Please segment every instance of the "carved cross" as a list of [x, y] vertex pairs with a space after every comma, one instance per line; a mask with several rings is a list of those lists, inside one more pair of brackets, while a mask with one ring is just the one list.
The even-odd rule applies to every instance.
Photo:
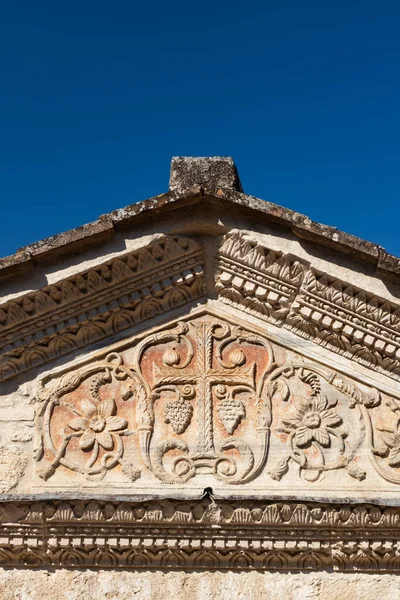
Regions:
[[215, 338], [213, 332], [213, 325], [206, 323], [195, 324], [196, 338], [196, 354], [195, 369], [189, 366], [195, 361], [192, 360], [188, 367], [179, 372], [173, 368], [163, 370], [157, 369], [155, 373], [156, 378], [152, 390], [160, 392], [167, 387], [173, 385], [192, 385], [196, 387], [197, 403], [197, 413], [198, 427], [196, 452], [192, 455], [192, 459], [216, 459], [214, 441], [213, 418], [213, 397], [212, 390], [214, 385], [221, 384], [229, 387], [240, 386], [248, 387], [250, 392], [255, 390], [255, 374], [254, 365], [244, 368], [237, 367], [233, 368], [213, 368], [213, 359]]

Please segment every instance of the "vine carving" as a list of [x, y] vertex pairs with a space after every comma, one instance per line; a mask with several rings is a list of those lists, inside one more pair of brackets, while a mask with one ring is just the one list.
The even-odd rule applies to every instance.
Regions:
[[224, 485], [242, 485], [262, 477], [263, 485], [286, 478], [293, 483], [297, 478], [311, 484], [325, 478], [329, 472], [341, 470], [360, 483], [366, 478], [368, 470], [361, 459], [367, 449], [375, 471], [390, 483], [400, 483], [400, 400], [381, 395], [378, 390], [364, 386], [326, 367], [308, 361], [291, 351], [285, 351], [262, 336], [210, 314], [205, 313], [186, 321], [182, 321], [139, 339], [121, 350], [111, 352], [103, 358], [60, 376], [50, 376], [39, 383], [37, 394], [37, 419], [38, 442], [36, 451], [37, 473], [43, 479], [50, 479], [59, 468], [81, 474], [90, 481], [103, 479], [110, 471], [127, 484], [146, 474], [162, 484], [183, 484], [198, 476], [212, 477]]

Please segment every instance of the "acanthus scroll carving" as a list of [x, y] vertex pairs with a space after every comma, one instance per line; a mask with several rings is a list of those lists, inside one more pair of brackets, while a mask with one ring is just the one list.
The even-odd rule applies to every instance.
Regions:
[[121, 464], [123, 473], [134, 471], [125, 458], [125, 449], [134, 430], [141, 461], [153, 475], [165, 483], [183, 483], [198, 474], [209, 474], [226, 483], [244, 483], [255, 477], [263, 468], [267, 456], [270, 426], [272, 415], [270, 401], [265, 383], [274, 358], [272, 348], [268, 341], [239, 327], [209, 319], [202, 319], [189, 323], [181, 322], [171, 329], [148, 336], [125, 354], [111, 353], [102, 361], [65, 375], [51, 384], [41, 383], [38, 390], [38, 412], [39, 444], [37, 449], [38, 475], [45, 479], [51, 477], [59, 466], [82, 473], [89, 479], [105, 477], [106, 472]]
[[378, 473], [387, 481], [391, 483], [400, 484], [400, 403], [399, 399], [389, 398], [378, 408], [373, 408], [369, 410], [364, 409], [364, 418], [367, 424], [367, 437], [371, 461]]
[[286, 444], [287, 450], [284, 455], [270, 471], [271, 478], [279, 480], [287, 472], [291, 463], [297, 464], [300, 476], [309, 482], [317, 481], [325, 471], [347, 468], [349, 475], [359, 480], [363, 480], [367, 474], [357, 466], [356, 453], [363, 439], [365, 430], [359, 405], [374, 406], [380, 404], [380, 395], [376, 391], [370, 395], [363, 394], [361, 390], [335, 373], [301, 362], [294, 362], [278, 368], [270, 374], [268, 383], [273, 395], [279, 395], [282, 401], [290, 406], [286, 409], [281, 410], [280, 422], [275, 430]]

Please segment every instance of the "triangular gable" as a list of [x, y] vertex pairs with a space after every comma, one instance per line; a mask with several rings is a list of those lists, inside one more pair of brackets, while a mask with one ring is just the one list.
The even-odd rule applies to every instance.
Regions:
[[[106, 215], [96, 222], [25, 248], [0, 262], [3, 301], [0, 305], [0, 487], [3, 530], [8, 536], [7, 519], [22, 525], [27, 536], [45, 538], [47, 547], [21, 550], [13, 541], [0, 549], [2, 564], [100, 564], [111, 560], [112, 564], [163, 568], [172, 565], [218, 568], [367, 568], [398, 569], [395, 555], [389, 560], [354, 541], [359, 527], [368, 527], [394, 548], [400, 476], [400, 261], [375, 245], [244, 193], [232, 159], [173, 159], [169, 193]], [[297, 532], [296, 548], [286, 549], [288, 527]], [[114, 529], [122, 525], [128, 533], [125, 551]], [[177, 528], [189, 541], [173, 548]], [[338, 551], [330, 536], [334, 527], [343, 551]], [[224, 528], [224, 535], [216, 543], [213, 527]], [[225, 533], [234, 540], [235, 550], [223, 542]], [[339, 505], [350, 501], [358, 506], [344, 510]], [[385, 512], [375, 505], [384, 503], [394, 507]], [[251, 537], [254, 547], [243, 552]], [[183, 522], [197, 530], [183, 530]], [[157, 540], [149, 541], [157, 527]]]

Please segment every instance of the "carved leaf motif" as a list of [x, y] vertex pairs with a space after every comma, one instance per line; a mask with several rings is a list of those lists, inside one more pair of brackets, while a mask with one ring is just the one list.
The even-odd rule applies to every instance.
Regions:
[[272, 399], [276, 401], [287, 402], [290, 397], [290, 391], [289, 387], [286, 382], [281, 379], [273, 381], [270, 387], [270, 394]]
[[45, 460], [44, 460], [36, 467], [36, 471], [38, 476], [44, 480], [46, 480], [50, 477], [55, 473], [55, 468], [49, 461]]
[[283, 475], [287, 473], [289, 468], [288, 465], [289, 460], [288, 458], [284, 458], [279, 461], [278, 462], [274, 467], [270, 469], [269, 473], [272, 479], [277, 480], [275, 481], [280, 481], [283, 476]]
[[124, 384], [122, 388], [122, 392], [121, 395], [122, 400], [126, 401], [133, 397], [134, 393], [134, 392], [132, 388], [132, 381], [128, 381], [130, 382]]
[[313, 396], [316, 396], [320, 394], [321, 390], [321, 386], [319, 378], [314, 374], [316, 373], [309, 372], [307, 373], [301, 377], [302, 380], [310, 386], [312, 393]]
[[142, 384], [137, 390], [136, 401], [137, 418], [138, 424], [142, 427], [148, 427], [152, 425], [153, 421], [153, 415], [149, 407], [147, 400], [146, 392]]
[[[129, 267], [132, 265], [126, 266], [123, 261], [116, 259], [111, 266], [113, 278], [117, 281], [122, 281], [132, 276], [132, 272]], [[132, 261], [136, 260], [132, 255]]]
[[327, 291], [326, 295], [327, 299], [334, 303], [336, 302], [340, 302], [341, 301], [343, 297], [343, 293], [342, 284], [340, 281], [341, 280], [337, 280], [332, 283], [331, 287]]
[[389, 448], [392, 448], [395, 444], [395, 435], [391, 432], [381, 432], [381, 435], [384, 442]]
[[229, 399], [225, 399], [220, 402], [218, 406], [218, 411], [221, 422], [225, 428], [228, 434], [232, 435], [242, 419], [246, 416], [245, 408], [242, 401], [238, 400]]
[[350, 476], [360, 481], [364, 480], [366, 476], [366, 472], [358, 466], [356, 462], [354, 461], [353, 461], [348, 464], [347, 469], [348, 472]]
[[79, 373], [74, 372], [64, 375], [56, 385], [52, 391], [52, 392], [58, 396], [60, 396], [73, 391], [80, 385], [81, 381], [81, 377], [80, 377]]
[[99, 395], [99, 390], [102, 386], [111, 381], [110, 373], [109, 372], [107, 373], [102, 373], [94, 377], [90, 385], [90, 392], [93, 398], [99, 400], [101, 399]]
[[182, 434], [186, 429], [190, 423], [193, 411], [192, 405], [181, 398], [177, 400], [168, 402], [166, 405], [164, 413], [164, 422], [170, 425], [177, 434]]
[[388, 462], [390, 466], [394, 467], [398, 467], [400, 464], [400, 446], [396, 446], [390, 450], [389, 455]]

